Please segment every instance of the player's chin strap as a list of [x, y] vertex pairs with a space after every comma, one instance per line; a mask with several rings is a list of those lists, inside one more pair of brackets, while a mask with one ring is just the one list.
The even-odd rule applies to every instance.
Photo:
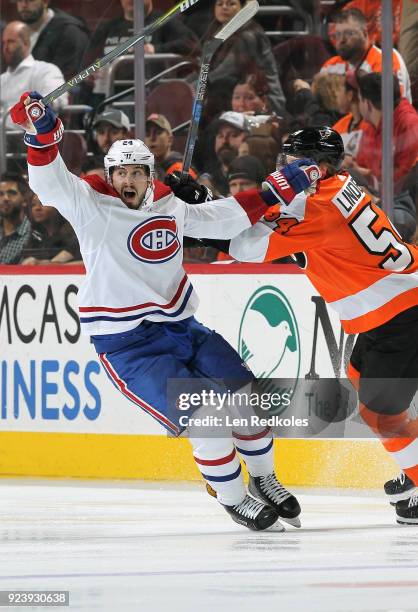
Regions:
[[154, 192], [155, 186], [154, 182], [154, 178], [152, 175], [147, 182], [148, 184], [147, 189], [144, 195], [142, 202], [139, 207], [141, 209], [147, 209], [151, 207], [153, 203], [154, 199]]

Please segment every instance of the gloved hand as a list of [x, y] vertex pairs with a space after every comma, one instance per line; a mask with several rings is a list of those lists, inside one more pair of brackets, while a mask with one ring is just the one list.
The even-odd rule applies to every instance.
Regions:
[[[319, 168], [313, 160], [305, 158], [296, 160], [285, 166], [279, 171], [275, 171], [268, 176], [262, 184], [263, 190], [269, 190], [269, 204], [289, 204], [297, 194], [307, 189], [320, 178], [321, 172]], [[273, 199], [271, 197], [272, 193]]]
[[189, 174], [184, 177], [180, 173], [176, 172], [175, 173], [166, 175], [164, 180], [165, 184], [169, 186], [177, 197], [187, 203], [193, 204], [204, 203], [213, 199], [213, 195], [210, 189], [194, 180]]
[[10, 111], [10, 115], [14, 123], [24, 128], [26, 132], [24, 137], [24, 141], [27, 145], [38, 148], [47, 147], [57, 143], [61, 140], [64, 130], [63, 124], [53, 111], [49, 106], [44, 106], [40, 101], [42, 97], [37, 91], [23, 93], [18, 103], [14, 105]]

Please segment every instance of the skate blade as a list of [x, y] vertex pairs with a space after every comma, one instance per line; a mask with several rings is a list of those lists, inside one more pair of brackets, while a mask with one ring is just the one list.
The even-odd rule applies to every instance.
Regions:
[[397, 518], [396, 520], [399, 525], [404, 526], [418, 526], [418, 518], [416, 519], [401, 519]]
[[399, 501], [403, 501], [410, 498], [411, 497], [418, 494], [418, 487], [414, 488], [412, 488], [407, 491], [404, 492], [396, 495], [387, 496], [389, 500], [389, 503], [394, 506]]
[[264, 531], [280, 533], [282, 533], [286, 531], [285, 527], [278, 519], [274, 524], [265, 530]]
[[285, 518], [281, 516], [280, 519], [280, 521], [282, 521], [294, 527], [299, 528], [301, 527], [301, 522], [299, 518], [300, 517], [290, 518]]

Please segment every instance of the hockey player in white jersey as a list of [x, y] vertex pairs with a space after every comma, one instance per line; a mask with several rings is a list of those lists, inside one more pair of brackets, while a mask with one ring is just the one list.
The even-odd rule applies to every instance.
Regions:
[[[91, 337], [103, 367], [114, 385], [137, 406], [149, 414], [175, 436], [183, 431], [179, 420], [182, 414], [167, 398], [167, 379], [194, 380], [202, 389], [219, 389], [219, 379], [235, 380], [236, 388], [229, 391], [248, 388], [255, 380], [236, 351], [218, 334], [199, 323], [193, 316], [199, 301], [182, 266], [182, 236], [218, 238], [232, 238], [256, 222], [272, 202], [252, 197], [249, 192], [203, 204], [190, 205], [176, 197], [168, 187], [154, 180], [154, 157], [141, 140], [132, 139], [114, 142], [105, 159], [106, 181], [95, 175], [81, 179], [68, 171], [56, 147], [63, 134], [62, 122], [49, 107], [42, 106], [38, 92], [24, 93], [11, 111], [12, 120], [26, 130], [24, 140], [28, 147], [28, 170], [30, 186], [44, 204], [55, 206], [72, 225], [78, 237], [87, 275], [78, 296], [82, 332]], [[279, 483], [274, 475], [272, 434], [268, 428], [257, 427], [250, 431], [231, 431], [229, 437], [209, 437], [201, 428], [198, 432], [188, 431], [195, 461], [207, 483], [208, 491], [214, 495], [236, 522], [255, 530], [267, 529], [281, 518], [298, 526], [300, 509], [297, 499]], [[288, 177], [292, 190], [300, 191], [308, 186], [317, 169], [308, 163], [294, 166]], [[250, 474], [249, 495], [245, 489], [238, 453], [242, 456]]]

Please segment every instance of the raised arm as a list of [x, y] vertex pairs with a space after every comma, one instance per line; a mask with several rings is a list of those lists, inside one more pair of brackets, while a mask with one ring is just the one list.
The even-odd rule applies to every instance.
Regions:
[[94, 192], [87, 183], [71, 173], [66, 167], [58, 151], [58, 144], [62, 138], [64, 131], [64, 127], [61, 121], [49, 106], [44, 107], [37, 101], [42, 97], [36, 92], [26, 93], [21, 96], [20, 101], [11, 110], [11, 116], [14, 123], [25, 129], [24, 141], [28, 148], [28, 168], [29, 184], [32, 190], [36, 193], [43, 204], [53, 206], [59, 210], [63, 216], [71, 222], [75, 229], [79, 226], [86, 224], [94, 218], [96, 214]]

